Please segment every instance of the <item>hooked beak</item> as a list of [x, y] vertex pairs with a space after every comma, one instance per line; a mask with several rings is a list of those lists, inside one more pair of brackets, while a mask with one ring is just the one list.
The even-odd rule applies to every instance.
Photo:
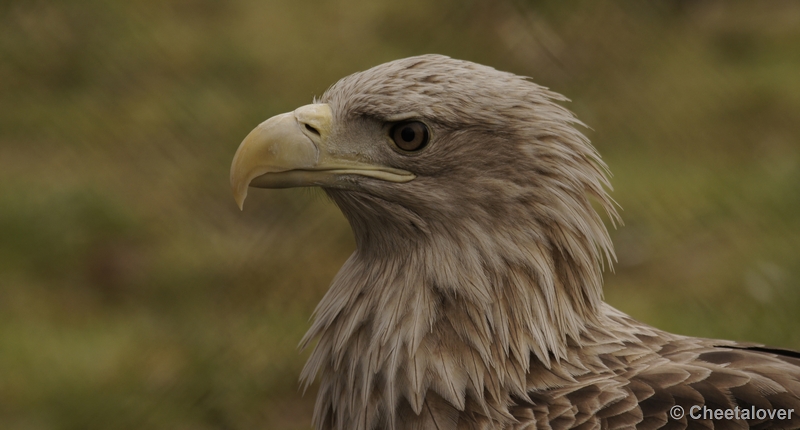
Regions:
[[329, 139], [332, 128], [333, 117], [329, 104], [311, 104], [266, 120], [249, 133], [239, 147], [232, 162], [230, 178], [234, 197], [241, 210], [250, 186], [264, 188], [281, 188], [315, 186], [341, 186], [343, 176], [358, 175], [398, 183], [407, 182], [415, 178], [414, 174], [403, 170], [378, 165], [359, 160], [357, 155], [346, 157], [330, 152]]

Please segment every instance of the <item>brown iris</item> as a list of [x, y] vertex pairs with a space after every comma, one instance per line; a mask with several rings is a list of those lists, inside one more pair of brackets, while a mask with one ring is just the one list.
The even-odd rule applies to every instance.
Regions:
[[416, 151], [425, 147], [429, 140], [429, 132], [427, 126], [423, 123], [419, 121], [405, 121], [397, 124], [392, 127], [390, 131], [390, 135], [396, 145], [401, 149], [407, 151]]

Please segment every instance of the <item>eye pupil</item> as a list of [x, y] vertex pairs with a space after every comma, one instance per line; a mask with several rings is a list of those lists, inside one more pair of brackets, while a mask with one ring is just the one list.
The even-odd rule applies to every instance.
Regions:
[[404, 127], [401, 132], [401, 136], [404, 141], [407, 142], [411, 142], [414, 140], [415, 136], [416, 133], [410, 128], [412, 127]]
[[417, 151], [425, 147], [429, 140], [429, 132], [427, 126], [423, 123], [419, 121], [405, 121], [397, 124], [392, 127], [390, 131], [390, 136], [397, 147], [405, 151]]

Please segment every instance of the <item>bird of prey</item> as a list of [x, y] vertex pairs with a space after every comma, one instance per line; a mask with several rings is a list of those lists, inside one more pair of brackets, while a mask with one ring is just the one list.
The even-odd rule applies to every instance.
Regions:
[[301, 345], [317, 342], [300, 378], [307, 384], [320, 380], [313, 421], [318, 430], [427, 429], [677, 429], [800, 428], [800, 353], [757, 345], [674, 335], [638, 322], [602, 301], [602, 269], [613, 260], [613, 248], [606, 227], [590, 202], [596, 201], [614, 223], [618, 219], [603, 161], [584, 135], [575, 128], [582, 124], [559, 103], [566, 98], [522, 77], [482, 65], [438, 55], [424, 55], [394, 61], [342, 78], [311, 104], [266, 120], [246, 136], [233, 159], [230, 182], [240, 208], [250, 188], [321, 187], [345, 215], [353, 230], [357, 248], [338, 273], [315, 311], [315, 319]]

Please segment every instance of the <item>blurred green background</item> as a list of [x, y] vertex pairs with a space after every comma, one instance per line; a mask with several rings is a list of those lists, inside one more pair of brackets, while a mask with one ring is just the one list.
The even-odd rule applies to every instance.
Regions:
[[0, 2], [0, 427], [7, 429], [309, 429], [315, 390], [301, 396], [296, 381], [306, 355], [295, 350], [314, 307], [354, 245], [346, 221], [319, 190], [254, 190], [240, 213], [229, 191], [228, 172], [233, 153], [244, 136], [261, 120], [309, 102], [340, 77], [399, 57], [434, 52], [487, 64], [524, 75], [573, 99], [567, 106], [592, 128], [586, 131], [614, 172], [614, 197], [621, 205], [625, 226], [612, 232], [619, 258], [615, 273], [606, 273], [607, 301], [646, 323], [683, 334], [756, 341], [800, 350], [800, 3], [725, 1], [495, 1], [249, 0], [20, 1]]

